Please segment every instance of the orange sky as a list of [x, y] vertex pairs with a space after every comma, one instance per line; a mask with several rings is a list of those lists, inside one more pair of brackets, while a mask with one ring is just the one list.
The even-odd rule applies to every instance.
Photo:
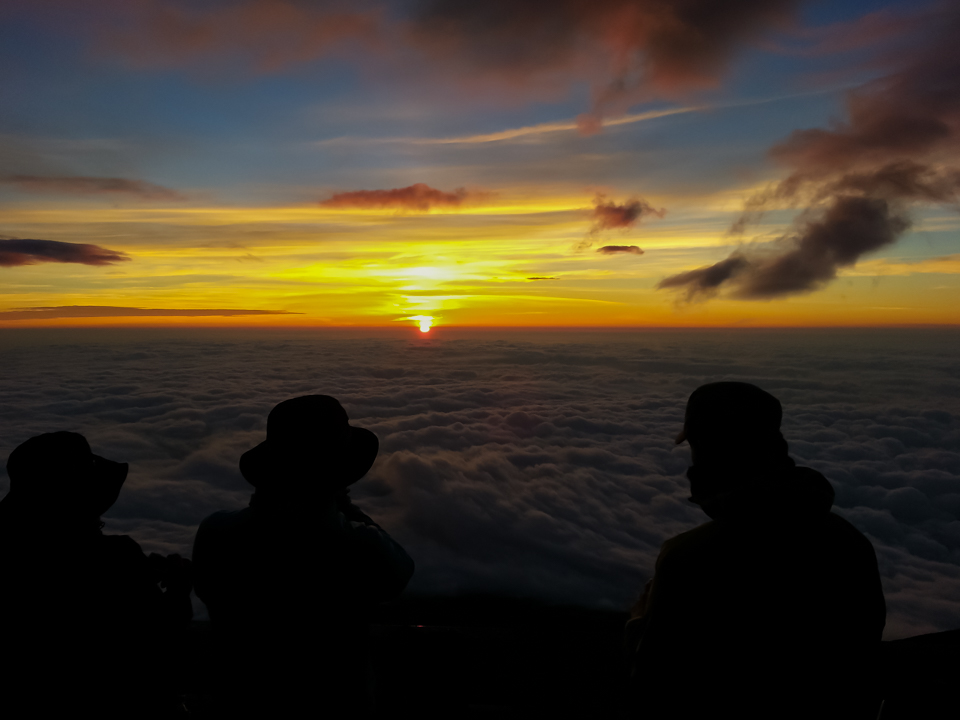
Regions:
[[[744, 29], [690, 27], [690, 37], [711, 38], [673, 54], [643, 23], [646, 3], [612, 0], [584, 15], [575, 3], [552, 25], [518, 43], [511, 14], [494, 18], [472, 1], [459, 4], [443, 35], [414, 6], [403, 23], [363, 2], [340, 14], [285, 0], [252, 0], [200, 8], [174, 0], [118, 6], [97, 0], [76, 7], [53, 2], [48, 13], [0, 0], [0, 46], [17, 55], [0, 80], [0, 328], [61, 325], [418, 326], [421, 317], [442, 326], [810, 326], [952, 324], [960, 322], [960, 217], [956, 212], [956, 109], [934, 90], [952, 78], [935, 51], [950, 11], [914, 16], [910, 4], [771, 2], [740, 17]], [[948, 132], [930, 137], [884, 137], [863, 116], [896, 128], [903, 108]], [[743, 233], [731, 232], [745, 208], [761, 207]], [[704, 282], [733, 261], [739, 273]], [[907, 42], [929, 54], [892, 52]], [[871, 112], [850, 113], [852, 99]], [[664, 279], [688, 278], [658, 290]]]

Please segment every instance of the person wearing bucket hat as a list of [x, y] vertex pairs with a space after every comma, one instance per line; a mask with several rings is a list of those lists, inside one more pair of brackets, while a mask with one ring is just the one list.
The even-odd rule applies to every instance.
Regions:
[[873, 685], [873, 663], [885, 622], [885, 607], [875, 551], [867, 538], [832, 510], [834, 488], [819, 472], [795, 465], [780, 429], [782, 410], [779, 400], [753, 384], [720, 381], [699, 387], [688, 400], [683, 428], [675, 443], [689, 442], [693, 462], [687, 472], [693, 501], [711, 520], [662, 544], [653, 577], [632, 610], [624, 641], [631, 667], [632, 699], [637, 713], [649, 719], [732, 714], [740, 718], [875, 718], [880, 705]]
[[214, 513], [200, 524], [194, 546], [197, 593], [208, 608], [219, 651], [219, 695], [228, 713], [245, 717], [297, 717], [319, 712], [362, 714], [371, 709], [366, 641], [370, 610], [377, 604], [394, 598], [404, 589], [414, 570], [413, 560], [384, 530], [350, 501], [348, 489], [371, 469], [380, 445], [372, 431], [350, 425], [346, 411], [334, 397], [312, 394], [281, 402], [267, 416], [266, 439], [240, 457], [240, 473], [255, 489], [248, 507], [238, 511]]
[[83, 436], [72, 432], [53, 432], [30, 438], [11, 453], [6, 466], [11, 489], [0, 503], [0, 548], [2, 552], [0, 610], [4, 625], [0, 665], [5, 687], [0, 707], [12, 716], [67, 716], [94, 709], [103, 717], [150, 717], [176, 704], [170, 685], [174, 633], [191, 619], [189, 563], [177, 557], [146, 556], [130, 536], [103, 535], [100, 517], [116, 502], [128, 473], [128, 465], [96, 456]]

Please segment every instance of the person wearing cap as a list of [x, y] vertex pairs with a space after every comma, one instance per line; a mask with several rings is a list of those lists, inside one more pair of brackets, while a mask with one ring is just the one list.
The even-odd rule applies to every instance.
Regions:
[[0, 615], [4, 626], [0, 638], [0, 671], [4, 684], [0, 700], [0, 711], [11, 717], [69, 717], [88, 710], [102, 717], [155, 717], [171, 709], [177, 701], [171, 687], [177, 631], [185, 628], [191, 617], [189, 563], [176, 556], [145, 555], [135, 541], [126, 535], [103, 535], [100, 517], [116, 502], [128, 472], [128, 466], [93, 454], [86, 438], [74, 432], [53, 432], [31, 438], [12, 451], [6, 466], [11, 489], [0, 503]]
[[722, 381], [697, 388], [687, 403], [684, 425], [676, 443], [689, 442], [693, 462], [687, 472], [692, 500], [711, 520], [663, 544], [653, 577], [632, 610], [624, 644], [631, 666], [631, 706], [644, 719], [732, 715], [741, 718], [876, 718], [879, 704], [872, 686], [872, 658], [877, 651], [885, 621], [885, 607], [875, 551], [866, 537], [831, 509], [835, 492], [826, 478], [812, 469], [795, 466], [780, 430], [782, 411], [779, 400], [752, 384]]
[[268, 415], [266, 440], [240, 457], [240, 473], [256, 489], [248, 507], [238, 511], [214, 513], [200, 524], [194, 546], [197, 595], [206, 603], [221, 654], [221, 698], [231, 713], [255, 717], [295, 717], [320, 712], [361, 714], [370, 710], [366, 647], [369, 612], [374, 605], [398, 597], [413, 574], [414, 562], [382, 528], [349, 501], [348, 487], [369, 472], [380, 446], [373, 432], [349, 425], [347, 413], [335, 398], [312, 394], [281, 402]]

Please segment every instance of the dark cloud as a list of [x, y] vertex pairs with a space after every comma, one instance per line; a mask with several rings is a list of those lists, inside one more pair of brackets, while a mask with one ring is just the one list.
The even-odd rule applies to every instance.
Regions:
[[633, 199], [620, 204], [613, 201], [606, 201], [605, 196], [599, 194], [594, 201], [594, 209], [590, 216], [593, 222], [590, 232], [597, 233], [604, 230], [619, 229], [626, 229], [634, 226], [642, 219], [649, 216], [662, 217], [666, 214], [665, 209], [656, 209], [643, 199]]
[[639, 255], [644, 254], [644, 251], [637, 246], [611, 245], [598, 248], [596, 252], [607, 255], [622, 254], [634, 254]]
[[731, 281], [735, 287], [731, 296], [746, 299], [763, 299], [810, 291], [820, 287], [836, 277], [838, 269], [854, 265], [863, 254], [894, 243], [910, 225], [909, 217], [891, 210], [887, 200], [858, 196], [839, 196], [817, 217], [804, 223], [795, 235], [788, 236], [780, 242], [786, 247], [768, 255], [737, 253], [713, 265], [669, 277], [659, 283], [657, 288], [676, 288], [684, 290], [688, 300], [713, 296], [721, 285]]
[[393, 208], [401, 210], [428, 211], [433, 208], [458, 208], [467, 200], [474, 200], [486, 197], [487, 193], [477, 192], [470, 192], [463, 188], [458, 188], [451, 192], [439, 190], [422, 183], [417, 183], [407, 187], [385, 190], [365, 190], [337, 193], [330, 198], [320, 202], [320, 206], [336, 208]]
[[337, 54], [376, 68], [369, 74], [395, 78], [397, 70], [430, 81], [450, 73], [463, 93], [479, 78], [491, 78], [502, 89], [520, 88], [528, 93], [551, 78], [563, 86], [583, 79], [593, 84], [595, 102], [587, 127], [605, 113], [654, 96], [672, 96], [716, 86], [740, 50], [790, 23], [799, 0], [598, 0], [417, 0], [413, 2], [311, 2], [307, 0], [240, 0], [228, 3], [198, 3], [185, 0], [89, 0], [80, 10], [69, 0], [43, 0], [35, 12], [64, 30], [84, 33], [99, 57], [114, 56], [136, 67], [180, 67], [272, 74]]
[[117, 317], [193, 317], [216, 316], [220, 317], [237, 316], [272, 315], [303, 314], [286, 311], [239, 309], [168, 309], [98, 306], [58, 306], [54, 307], [31, 307], [0, 311], [0, 321], [13, 320], [32, 320], [66, 318]]
[[[836, 510], [871, 537], [877, 547], [889, 609], [888, 638], [960, 626], [960, 433], [960, 380], [955, 369], [960, 337], [953, 331], [765, 331], [604, 333], [450, 332], [427, 343], [400, 332], [100, 331], [48, 331], [44, 334], [6, 330], [0, 353], [0, 460], [27, 437], [53, 429], [84, 431], [97, 453], [131, 463], [130, 479], [107, 519], [107, 532], [130, 532], [148, 550], [189, 553], [196, 526], [210, 511], [244, 507], [251, 491], [236, 469], [240, 454], [264, 439], [266, 413], [281, 399], [317, 391], [341, 397], [353, 423], [376, 431], [382, 451], [371, 473], [351, 490], [357, 501], [407, 547], [418, 565], [411, 591], [440, 593], [496, 592], [604, 607], [625, 608], [651, 572], [661, 542], [707, 519], [687, 498], [688, 449], [673, 445], [689, 392], [702, 383], [723, 379], [754, 381], [780, 398], [785, 408], [784, 430], [794, 458], [826, 474], [837, 491]], [[0, 495], [7, 486], [0, 462]]]
[[895, 242], [910, 226], [909, 207], [918, 204], [944, 204], [956, 208], [960, 199], [960, 9], [939, 9], [923, 42], [902, 69], [849, 93], [846, 120], [829, 129], [798, 130], [770, 151], [773, 159], [791, 170], [790, 175], [774, 187], [750, 199], [744, 214], [732, 227], [739, 234], [771, 204], [807, 205], [793, 232], [780, 239], [767, 255], [747, 246], [712, 268], [704, 268], [665, 279], [659, 287], [683, 289], [691, 299], [729, 285], [735, 298], [767, 298], [812, 291], [833, 279], [839, 269], [854, 265], [862, 255]]
[[628, 97], [635, 101], [640, 95], [671, 95], [716, 85], [739, 49], [792, 19], [793, 0], [735, 0], [718, 4], [709, 0], [558, 0], [433, 0], [424, 3], [417, 16], [413, 38], [434, 57], [476, 73], [493, 74], [512, 84], [527, 83], [552, 72], [603, 78], [595, 93], [597, 110]]
[[530, 277], [525, 278], [530, 281], [549, 280], [556, 280], [559, 278], [555, 276], [534, 276]]
[[90, 244], [34, 239], [0, 239], [0, 267], [11, 267], [36, 264], [46, 262], [73, 263], [98, 266], [107, 265], [130, 260], [129, 256], [122, 252], [111, 250]]
[[879, 198], [852, 196], [841, 196], [834, 199], [819, 218], [806, 223], [798, 235], [787, 240], [792, 247], [787, 251], [769, 258], [759, 258], [746, 265], [736, 277], [738, 285], [735, 296], [745, 298], [768, 298], [813, 290], [835, 278], [838, 269], [854, 265], [863, 254], [894, 243], [910, 225], [909, 218], [892, 210], [887, 201]]
[[720, 286], [750, 266], [749, 260], [742, 255], [736, 254], [713, 265], [703, 267], [666, 278], [658, 283], [657, 288], [681, 288], [687, 291], [688, 300], [703, 295], [709, 296], [715, 293]]
[[[666, 213], [666, 209], [656, 209], [643, 199], [632, 199], [622, 203], [606, 200], [606, 196], [599, 194], [594, 198], [594, 208], [590, 215], [592, 224], [585, 239], [576, 244], [576, 250], [585, 250], [591, 247], [596, 235], [607, 230], [626, 230], [636, 225], [643, 219], [650, 216], [663, 217]], [[597, 251], [606, 253], [623, 252], [634, 252], [642, 255], [642, 250], [609, 250], [605, 248], [624, 248], [636, 246], [607, 246]]]
[[21, 190], [32, 192], [85, 195], [125, 195], [146, 200], [177, 201], [188, 199], [183, 194], [161, 186], [142, 181], [123, 178], [114, 178], [75, 176], [12, 175], [0, 178], [0, 183], [11, 185]]

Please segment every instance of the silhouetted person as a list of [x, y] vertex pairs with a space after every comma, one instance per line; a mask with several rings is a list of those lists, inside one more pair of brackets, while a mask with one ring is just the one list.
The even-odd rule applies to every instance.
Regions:
[[229, 712], [253, 717], [357, 716], [370, 710], [366, 648], [369, 612], [375, 604], [397, 597], [413, 574], [413, 561], [388, 534], [348, 500], [347, 487], [368, 473], [380, 446], [373, 432], [349, 425], [346, 412], [333, 397], [312, 394], [277, 404], [267, 418], [267, 440], [241, 456], [240, 472], [256, 489], [248, 508], [233, 512], [219, 512], [207, 518], [199, 528], [194, 549], [197, 594], [207, 605], [222, 655], [222, 693]]
[[848, 522], [830, 511], [835, 493], [827, 480], [815, 470], [795, 466], [779, 429], [782, 413], [779, 400], [747, 383], [723, 382], [704, 385], [691, 394], [679, 443], [689, 441], [693, 460], [688, 472], [692, 498], [713, 520], [665, 542], [657, 561], [655, 575], [634, 608], [627, 629], [627, 649], [632, 661], [632, 701], [639, 718], [723, 717], [754, 718], [875, 718], [879, 702], [871, 700], [872, 659], [881, 639], [885, 609], [875, 552], [867, 539]]
[[0, 503], [0, 668], [0, 715], [7, 717], [74, 717], [88, 713], [101, 717], [124, 718], [166, 716], [175, 701], [170, 679], [178, 631], [191, 619], [189, 564], [178, 557], [146, 556], [130, 536], [102, 535], [100, 516], [117, 500], [129, 466], [94, 455], [82, 434], [58, 432], [33, 437], [15, 449], [6, 463], [11, 489]]

